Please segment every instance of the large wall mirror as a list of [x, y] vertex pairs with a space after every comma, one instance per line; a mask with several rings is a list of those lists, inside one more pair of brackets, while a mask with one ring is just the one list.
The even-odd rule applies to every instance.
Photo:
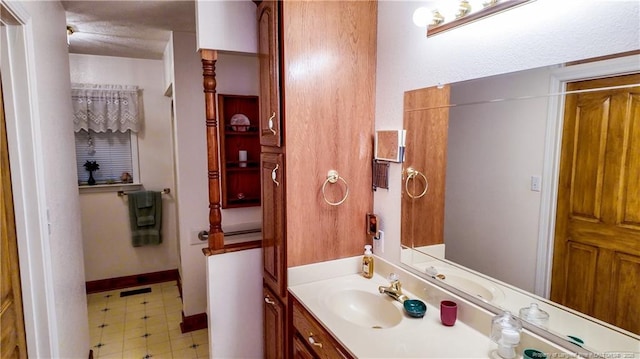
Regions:
[[[433, 93], [445, 99], [416, 106], [409, 92], [405, 94], [405, 127], [408, 138], [433, 138], [427, 141], [408, 141], [403, 169], [402, 220], [402, 262], [423, 275], [464, 291], [495, 307], [515, 313], [534, 302], [551, 314], [549, 321], [539, 327], [564, 338], [578, 337], [583, 341], [580, 345], [596, 353], [615, 351], [640, 352], [640, 230], [640, 55], [635, 54], [534, 69], [447, 85]], [[420, 197], [428, 180], [430, 189]], [[408, 133], [420, 129], [422, 134]]]

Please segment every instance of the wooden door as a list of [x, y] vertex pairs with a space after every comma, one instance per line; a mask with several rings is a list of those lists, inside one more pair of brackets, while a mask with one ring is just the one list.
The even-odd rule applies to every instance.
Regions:
[[264, 356], [267, 359], [279, 359], [285, 357], [285, 314], [286, 310], [284, 306], [271, 291], [268, 287], [264, 287], [263, 290], [264, 298], [263, 307]]
[[[559, 183], [551, 294], [552, 300], [640, 335], [640, 224], [640, 85], [634, 87], [567, 95], [566, 100]], [[566, 89], [570, 91], [640, 83], [640, 74], [611, 78], [570, 83]]]
[[13, 205], [7, 138], [1, 87], [0, 89], [0, 149], [1, 155], [0, 180], [1, 184], [0, 199], [2, 206], [0, 210], [1, 223], [0, 228], [1, 235], [0, 260], [1, 275], [0, 290], [0, 358], [26, 358], [27, 354], [19, 273], [17, 243]]
[[279, 67], [280, 65], [278, 39], [279, 39], [278, 10], [278, 1], [262, 1], [258, 7], [259, 47], [258, 52], [260, 72], [260, 144], [264, 146], [271, 146], [280, 147], [282, 138], [281, 134], [280, 103], [280, 94]]
[[263, 250], [263, 278], [265, 283], [280, 297], [286, 297], [286, 281], [285, 277], [286, 265], [285, 261], [284, 224], [284, 169], [283, 154], [263, 153], [261, 155], [262, 211], [263, 215], [262, 222], [263, 226], [262, 230], [263, 238], [262, 244]]

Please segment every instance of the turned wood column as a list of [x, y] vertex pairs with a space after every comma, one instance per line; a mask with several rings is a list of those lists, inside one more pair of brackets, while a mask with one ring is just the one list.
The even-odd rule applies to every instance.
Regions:
[[206, 125], [207, 147], [209, 206], [209, 226], [208, 248], [203, 249], [204, 255], [211, 255], [214, 251], [224, 249], [224, 234], [221, 227], [222, 216], [221, 211], [220, 180], [220, 174], [218, 158], [218, 123], [216, 115], [216, 104], [215, 100], [216, 88], [216, 82], [215, 67], [217, 59], [217, 51], [213, 50], [201, 50], [201, 54], [203, 71], [203, 83], [205, 98], [205, 109]]

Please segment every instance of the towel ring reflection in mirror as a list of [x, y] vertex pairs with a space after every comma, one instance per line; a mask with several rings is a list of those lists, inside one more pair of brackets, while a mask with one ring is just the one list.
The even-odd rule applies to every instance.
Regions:
[[[425, 175], [419, 171], [411, 167], [406, 169], [407, 177], [405, 183], [405, 190], [408, 196], [413, 199], [417, 199], [423, 197], [427, 193], [429, 185], [428, 181]], [[419, 176], [423, 178], [425, 184], [424, 189], [419, 195], [413, 195], [409, 189], [409, 181], [413, 179], [414, 180]]]
[[[342, 204], [347, 198], [349, 194], [349, 188], [348, 184], [344, 178], [340, 177], [337, 171], [333, 170], [329, 170], [327, 176], [327, 177], [322, 186], [322, 193], [324, 201], [328, 204], [332, 206], [337, 206]], [[332, 202], [327, 199], [325, 191], [327, 184], [335, 184], [339, 180], [343, 181], [346, 189], [344, 196], [341, 200], [336, 202]]]

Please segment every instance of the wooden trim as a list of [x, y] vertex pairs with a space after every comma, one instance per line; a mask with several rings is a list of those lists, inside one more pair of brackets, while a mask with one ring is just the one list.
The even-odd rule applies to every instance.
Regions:
[[253, 240], [255, 241], [250, 241], [232, 244], [227, 244], [221, 249], [213, 250], [209, 248], [203, 248], [203, 252], [205, 256], [215, 255], [233, 252], [254, 249], [262, 247], [262, 240]]
[[613, 54], [597, 57], [580, 60], [565, 63], [566, 66], [572, 66], [580, 64], [595, 62], [611, 59], [636, 55], [640, 55], [640, 50], [634, 50], [630, 51]]
[[185, 333], [208, 328], [208, 319], [206, 313], [200, 313], [195, 315], [189, 316], [185, 316], [183, 311], [182, 316], [182, 321], [180, 324], [181, 333]]
[[201, 54], [203, 71], [203, 85], [205, 97], [205, 108], [207, 147], [208, 170], [209, 206], [209, 228], [208, 251], [214, 251], [224, 248], [224, 235], [221, 225], [222, 218], [221, 213], [220, 184], [220, 174], [218, 158], [219, 145], [218, 142], [218, 126], [216, 106], [216, 79], [215, 68], [217, 60], [217, 51], [213, 50], [201, 50]]
[[501, 3], [495, 5], [470, 14], [458, 19], [438, 25], [432, 25], [428, 26], [426, 35], [427, 37], [435, 35], [455, 28], [481, 19], [509, 9], [518, 6], [528, 3], [533, 0], [514, 0]]
[[169, 270], [121, 277], [98, 280], [86, 282], [86, 293], [88, 294], [105, 291], [125, 288], [149, 284], [165, 282], [175, 280], [179, 281], [179, 274], [178, 269]]

